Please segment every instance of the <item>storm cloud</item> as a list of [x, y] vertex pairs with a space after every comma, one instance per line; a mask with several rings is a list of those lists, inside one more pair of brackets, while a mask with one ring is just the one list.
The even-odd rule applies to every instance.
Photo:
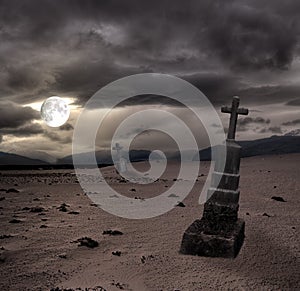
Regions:
[[30, 107], [24, 107], [12, 102], [8, 102], [4, 101], [6, 102], [0, 102], [0, 130], [1, 130], [5, 128], [16, 128], [32, 121], [40, 118], [40, 114], [36, 111], [34, 110]]
[[248, 73], [267, 70], [276, 75], [276, 71], [287, 70], [299, 52], [297, 48], [299, 36], [299, 1], [278, 2], [258, 1], [190, 1], [184, 4], [180, 1], [161, 1], [155, 4], [145, 1], [68, 1], [32, 0], [28, 1], [2, 0], [0, 4], [0, 45], [1, 82], [2, 92], [12, 96], [13, 100], [31, 101], [42, 98], [42, 94], [72, 94], [84, 102], [102, 86], [118, 78], [131, 74], [145, 72], [159, 72], [173, 74], [192, 82], [215, 102], [219, 104], [234, 94], [253, 86], [244, 78]]
[[44, 131], [41, 125], [36, 123], [29, 123], [16, 128], [7, 128], [1, 129], [1, 133], [4, 135], [13, 135], [19, 137], [26, 137], [30, 136], [44, 133]]
[[[87, 100], [102, 87], [122, 77], [140, 73], [162, 73], [174, 75], [191, 83], [203, 92], [217, 109], [222, 105], [229, 105], [234, 94], [240, 96], [242, 106], [249, 108], [251, 116], [239, 119], [238, 130], [246, 133], [250, 130], [267, 134], [280, 133], [281, 129], [278, 125], [293, 119], [297, 120], [297, 107], [300, 107], [300, 87], [299, 83], [300, 67], [300, 46], [299, 42], [300, 26], [300, 2], [296, 0], [283, 1], [275, 0], [201, 0], [182, 1], [112, 0], [106, 1], [90, 0], [86, 1], [76, 0], [30, 0], [26, 1], [10, 0], [0, 0], [0, 135], [29, 136], [41, 136], [49, 141], [64, 146], [71, 141], [71, 135], [76, 117], [58, 131], [46, 129], [35, 121], [41, 118], [38, 112], [25, 105], [40, 102], [53, 95], [71, 98], [78, 107], [83, 107]], [[181, 107], [180, 103], [172, 101], [164, 96], [144, 95], [134, 97], [119, 105], [124, 108], [137, 105], [162, 105], [172, 107]], [[272, 112], [285, 112], [277, 118]]]
[[300, 125], [300, 119], [295, 119], [297, 120], [294, 120], [282, 123], [282, 125], [287, 126], [291, 126]]
[[261, 129], [260, 132], [261, 133], [267, 133], [269, 132], [275, 134], [282, 134], [282, 130], [281, 127], [277, 126], [273, 126], [275, 127], [270, 127]]

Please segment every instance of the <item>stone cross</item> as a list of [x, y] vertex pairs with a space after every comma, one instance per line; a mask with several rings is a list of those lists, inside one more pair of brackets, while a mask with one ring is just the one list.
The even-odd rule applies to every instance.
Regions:
[[121, 151], [123, 147], [120, 146], [118, 142], [117, 144], [116, 142], [115, 147], [112, 147], [114, 148], [112, 149], [117, 151], [117, 160], [116, 165], [117, 169], [120, 173], [128, 171], [127, 170], [126, 160], [122, 157], [121, 152]]
[[115, 146], [116, 147], [112, 147], [114, 148], [112, 149], [117, 151], [117, 155], [118, 159], [119, 160], [121, 156], [121, 151], [122, 147], [118, 144], [120, 143], [116, 143]]
[[234, 97], [232, 103], [232, 107], [222, 107], [222, 112], [231, 114], [228, 135], [226, 142], [219, 147], [226, 147], [226, 157], [225, 168], [220, 155], [225, 152], [221, 150], [218, 154], [220, 158], [216, 158], [211, 184], [208, 190], [208, 199], [204, 205], [202, 218], [194, 221], [185, 232], [182, 240], [180, 252], [183, 254], [217, 257], [235, 257], [238, 253], [243, 244], [245, 224], [244, 220], [238, 218], [239, 200], [240, 193], [239, 186], [239, 181], [240, 177], [239, 172], [241, 147], [234, 141], [237, 122], [238, 114], [247, 115], [248, 109], [239, 108], [239, 97]]
[[221, 108], [221, 112], [224, 113], [230, 113], [230, 121], [229, 126], [227, 139], [235, 139], [235, 135], [237, 122], [238, 114], [244, 115], [248, 115], [248, 109], [243, 108], [239, 108], [239, 97], [235, 96], [233, 99], [231, 108], [226, 106], [224, 106]]

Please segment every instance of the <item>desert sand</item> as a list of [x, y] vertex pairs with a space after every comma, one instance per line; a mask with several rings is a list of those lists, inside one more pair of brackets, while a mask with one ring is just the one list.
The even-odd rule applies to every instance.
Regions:
[[[186, 207], [176, 207], [171, 211], [158, 217], [142, 220], [132, 220], [116, 217], [95, 206], [91, 200], [83, 193], [72, 170], [4, 171], [0, 172], [0, 225], [0, 290], [66, 290], [78, 288], [92, 290], [168, 290], [300, 290], [300, 254], [299, 250], [300, 186], [299, 172], [300, 154], [290, 154], [278, 156], [262, 156], [242, 159], [240, 188], [241, 192], [239, 216], [246, 221], [246, 235], [243, 247], [236, 259], [212, 258], [182, 255], [178, 252], [184, 231], [194, 220], [202, 216], [203, 205], [198, 205], [198, 198], [207, 175], [209, 162], [202, 163], [197, 183], [190, 194], [183, 202]], [[120, 182], [114, 168], [108, 167], [102, 170], [115, 188], [121, 189], [127, 196], [145, 198], [158, 194], [173, 183], [176, 173], [176, 168], [173, 164], [164, 178], [151, 185], [140, 185]], [[93, 248], [81, 246], [77, 239], [89, 237], [99, 243]], [[286, 202], [272, 200], [273, 195], [282, 197]], [[102, 234], [107, 230], [118, 230], [115, 234]], [[10, 187], [18, 191], [7, 191]]]

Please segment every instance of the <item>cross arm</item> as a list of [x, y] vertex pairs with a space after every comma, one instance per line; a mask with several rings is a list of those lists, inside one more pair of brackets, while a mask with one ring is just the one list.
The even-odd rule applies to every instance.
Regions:
[[232, 112], [232, 108], [227, 106], [223, 106], [222, 108], [221, 106], [221, 112], [224, 113], [231, 113]]
[[248, 115], [249, 111], [248, 109], [244, 108], [239, 108], [237, 111], [238, 114], [244, 115]]

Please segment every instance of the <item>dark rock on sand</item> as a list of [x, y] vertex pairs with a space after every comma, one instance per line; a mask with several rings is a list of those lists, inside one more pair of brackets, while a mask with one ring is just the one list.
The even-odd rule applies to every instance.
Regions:
[[32, 207], [31, 209], [30, 207], [30, 212], [36, 213], [40, 213], [46, 210], [42, 207]]
[[104, 230], [103, 233], [103, 235], [113, 235], [114, 236], [119, 235], [123, 235], [123, 232], [122, 232], [118, 230]]
[[77, 215], [81, 213], [77, 211], [76, 211], [71, 211], [67, 213], [70, 214]]
[[79, 288], [81, 287], [75, 289], [69, 288], [60, 288], [58, 287], [50, 289], [50, 291], [107, 291], [106, 289], [100, 286], [95, 286], [97, 287], [89, 288], [83, 288], [85, 289]]
[[139, 200], [146, 200], [144, 198], [137, 196], [135, 197], [134, 198], [134, 199]]
[[10, 235], [3, 234], [5, 235], [0, 235], [0, 239], [10, 238], [13, 236], [9, 234]]
[[70, 206], [64, 203], [63, 203], [58, 207], [57, 208], [58, 210], [63, 212], [67, 212], [67, 207], [68, 207]]
[[10, 219], [9, 223], [19, 223], [23, 221], [15, 218], [11, 220]]
[[6, 257], [3, 253], [1, 254], [0, 255], [0, 263], [4, 263], [6, 261]]
[[155, 257], [152, 255], [148, 255], [147, 257], [143, 255], [142, 257], [141, 255], [141, 262], [144, 263], [147, 261], [145, 260], [152, 259]]
[[19, 193], [20, 191], [14, 188], [11, 188], [7, 190], [6, 189], [6, 193]]
[[89, 248], [91, 248], [98, 247], [99, 243], [96, 241], [88, 237], [83, 237], [79, 239], [75, 242], [79, 242], [80, 243], [79, 246], [85, 246]]
[[112, 255], [117, 256], [121, 256], [121, 251], [114, 251], [113, 250]]
[[185, 207], [185, 204], [182, 202], [177, 202], [179, 203], [175, 206], [181, 207]]
[[283, 198], [279, 196], [274, 196], [270, 198], [276, 201], [282, 202], [286, 202], [287, 201]]
[[62, 253], [58, 255], [59, 258], [66, 259], [67, 258], [67, 254], [66, 253]]
[[1, 201], [5, 200], [5, 197], [0, 197], [0, 201]]
[[272, 216], [266, 213], [263, 213], [263, 216], [270, 217]]

